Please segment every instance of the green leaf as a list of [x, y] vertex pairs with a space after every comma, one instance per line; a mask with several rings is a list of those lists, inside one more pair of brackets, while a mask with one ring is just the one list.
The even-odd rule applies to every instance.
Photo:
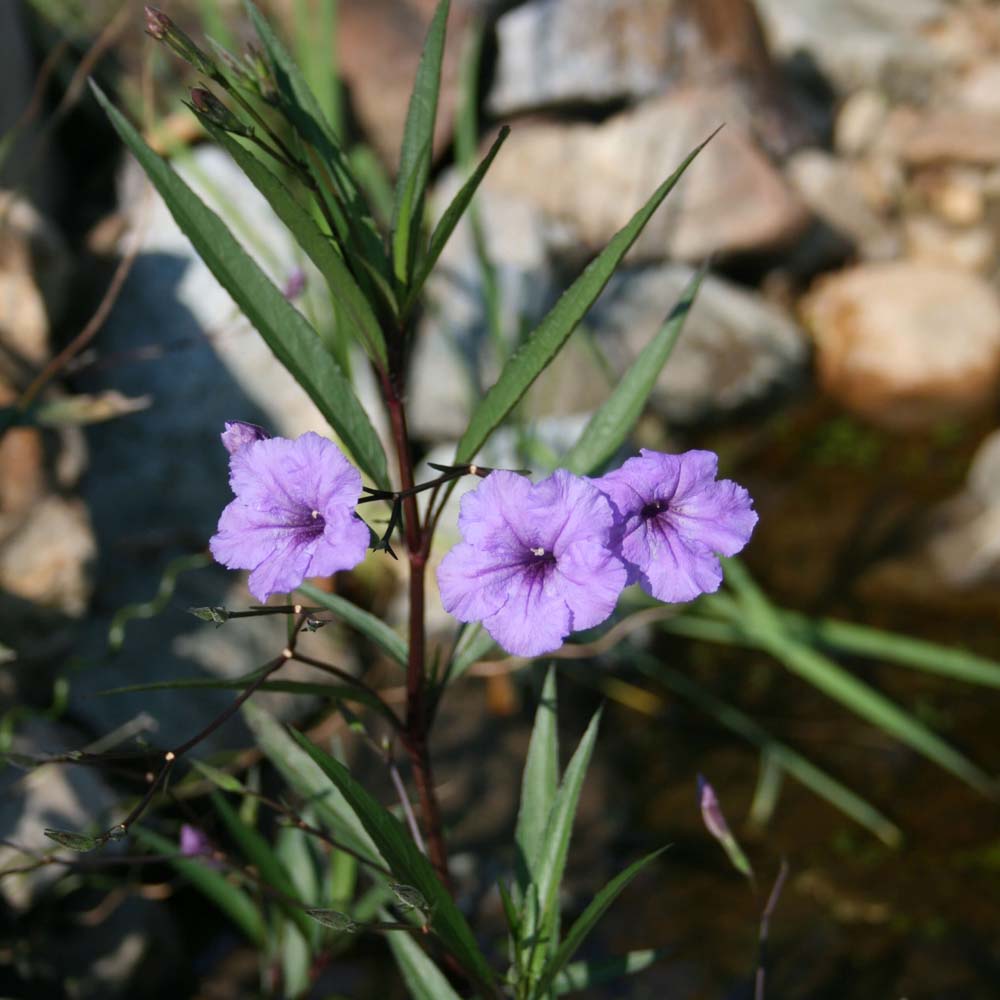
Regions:
[[594, 474], [611, 458], [631, 432], [639, 418], [662, 370], [672, 351], [702, 282], [706, 270], [704, 266], [694, 275], [658, 332], [643, 349], [605, 402], [592, 416], [576, 443], [561, 464], [570, 471], [582, 475]]
[[548, 668], [537, 708], [522, 779], [520, 803], [515, 832], [519, 897], [524, 900], [530, 884], [538, 882], [540, 855], [545, 844], [546, 830], [558, 790], [559, 775], [557, 719], [558, 715], [556, 676], [554, 667]]
[[432, 233], [426, 253], [422, 257], [403, 305], [403, 314], [406, 315], [415, 303], [427, 279], [437, 262], [456, 226], [470, 204], [475, 193], [503, 143], [511, 132], [509, 126], [503, 126], [492, 146], [475, 171], [458, 192], [445, 211]]
[[636, 861], [607, 884], [591, 901], [566, 935], [552, 959], [545, 968], [536, 988], [536, 994], [541, 996], [552, 986], [556, 978], [579, 948], [597, 922], [618, 896], [641, 870], [661, 854], [667, 848], [662, 848]]
[[384, 369], [387, 364], [385, 340], [374, 312], [333, 242], [333, 237], [322, 232], [309, 212], [303, 208], [284, 184], [262, 161], [230, 134], [214, 126], [202, 116], [198, 116], [203, 125], [216, 142], [224, 148], [266, 199], [278, 217], [295, 237], [301, 248], [309, 257], [323, 276], [338, 314], [345, 317], [352, 331], [372, 360]]
[[357, 922], [349, 915], [341, 911], [323, 908], [311, 908], [306, 911], [308, 916], [323, 926], [342, 933], [355, 933], [359, 928]]
[[244, 5], [268, 56], [287, 117], [306, 144], [307, 150], [311, 147], [321, 159], [323, 170], [317, 170], [311, 162], [314, 176], [324, 193], [328, 191], [327, 178], [333, 185], [335, 197], [324, 199], [338, 222], [338, 238], [345, 247], [353, 239], [357, 251], [373, 270], [388, 276], [388, 264], [381, 238], [350, 165], [319, 105], [299, 69], [252, 0], [244, 0]]
[[329, 782], [320, 768], [289, 734], [285, 728], [267, 712], [248, 701], [242, 707], [242, 713], [260, 748], [291, 788], [304, 798], [331, 835], [375, 864], [380, 864], [382, 859], [377, 848], [357, 815], [339, 790]]
[[43, 835], [61, 846], [78, 853], [87, 853], [96, 849], [105, 843], [104, 839], [74, 832], [51, 828], [44, 828]]
[[267, 941], [267, 932], [260, 911], [245, 891], [228, 880], [224, 874], [208, 866], [204, 860], [184, 858], [173, 842], [143, 827], [133, 826], [130, 832], [140, 843], [161, 855], [169, 855], [173, 866], [197, 889], [210, 900], [238, 926], [250, 941], [259, 948], [265, 948]]
[[246, 824], [220, 793], [213, 790], [211, 796], [213, 804], [221, 816], [229, 833], [248, 862], [255, 867], [262, 882], [276, 890], [278, 894], [277, 904], [289, 919], [293, 921], [308, 940], [313, 931], [312, 924], [304, 909], [293, 902], [298, 896], [295, 885], [268, 841], [254, 828]]
[[395, 274], [402, 287], [407, 287], [413, 266], [417, 233], [423, 222], [423, 208], [431, 161], [447, 22], [450, 0], [440, 0], [427, 33], [411, 96], [403, 135], [392, 219]]
[[825, 656], [791, 637], [784, 627], [778, 614], [742, 564], [728, 558], [724, 562], [727, 579], [739, 597], [743, 612], [740, 623], [763, 650], [767, 651], [790, 670], [853, 712], [933, 761], [988, 797], [996, 797], [1000, 791], [998, 782], [908, 712]]
[[311, 326], [287, 300], [237, 242], [221, 219], [213, 213], [161, 157], [154, 153], [124, 116], [112, 105], [96, 85], [92, 84], [96, 96], [118, 133], [132, 151], [166, 203], [177, 222], [215, 276], [268, 343], [278, 360], [289, 370], [337, 432], [364, 472], [383, 487], [388, 481], [385, 456], [375, 430], [347, 380]]
[[815, 619], [790, 611], [781, 611], [784, 626], [797, 638], [814, 645], [823, 645], [848, 653], [894, 663], [970, 683], [1000, 688], [1000, 663], [969, 652], [851, 622], [829, 619]]
[[199, 760], [192, 760], [192, 765], [202, 776], [210, 781], [222, 790], [237, 794], [241, 794], [246, 791], [245, 786], [235, 776]]
[[651, 217], [710, 138], [691, 152], [674, 173], [658, 188], [647, 202], [612, 239], [607, 246], [567, 290], [522, 346], [508, 361], [496, 382], [477, 407], [457, 448], [455, 464], [471, 461], [492, 432], [516, 405], [534, 381], [553, 359], [604, 288], [619, 264]]
[[410, 933], [405, 931], [394, 931], [387, 934], [387, 940], [403, 979], [413, 1000], [461, 1000], [458, 995], [438, 967], [413, 939]]
[[311, 584], [303, 583], [297, 588], [310, 602], [324, 607], [332, 611], [344, 622], [367, 638], [383, 652], [398, 664], [405, 667], [408, 661], [408, 646], [402, 638], [379, 618], [337, 595], [324, 592]]
[[455, 651], [452, 663], [447, 675], [447, 679], [450, 684], [462, 676], [470, 667], [483, 658], [492, 650], [497, 648], [497, 644], [486, 630], [477, 624], [477, 630], [468, 641]]
[[648, 968], [655, 962], [668, 955], [672, 949], [654, 949], [636, 950], [617, 958], [601, 961], [593, 961], [572, 963], [558, 975], [553, 985], [556, 993], [560, 995], [585, 989], [616, 981], [626, 976], [635, 974]]
[[430, 864], [397, 819], [366, 791], [339, 762], [315, 746], [302, 734], [293, 731], [293, 737], [341, 793], [398, 879], [416, 888], [424, 897], [433, 911], [431, 926], [443, 943], [475, 979], [489, 987], [492, 982], [492, 974], [465, 919], [439, 880]]
[[593, 717], [569, 763], [552, 806], [542, 841], [542, 849], [533, 872], [533, 881], [522, 904], [522, 922], [524, 929], [521, 948], [529, 951], [530, 975], [539, 972], [547, 954], [554, 950], [554, 935], [558, 920], [558, 892], [564, 872], [572, 830], [583, 782], [596, 739], [601, 713], [600, 709]]
[[769, 754], [786, 772], [853, 820], [866, 828], [888, 846], [898, 847], [902, 840], [902, 832], [893, 822], [866, 800], [825, 772], [791, 747], [775, 739], [754, 720], [736, 708], [722, 701], [680, 672], [664, 666], [651, 656], [629, 649], [629, 663], [691, 702], [722, 725]]

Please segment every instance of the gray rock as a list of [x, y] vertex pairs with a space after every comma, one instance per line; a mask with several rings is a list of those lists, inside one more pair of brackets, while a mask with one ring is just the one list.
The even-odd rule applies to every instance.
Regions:
[[922, 35], [921, 29], [944, 15], [949, 7], [943, 0], [911, 0], [903, 4], [894, 0], [840, 0], [834, 4], [826, 0], [758, 0], [757, 4], [772, 50], [777, 56], [790, 57], [805, 52], [840, 91], [845, 93], [862, 86], [892, 85], [897, 92], [901, 88], [910, 92], [898, 96], [923, 96], [928, 78], [941, 66], [942, 58]]
[[562, 104], [600, 103], [646, 97], [662, 91], [676, 75], [677, 4], [670, 0], [576, 0], [572, 5], [555, 0], [534, 0], [510, 11], [497, 21], [498, 57], [494, 84], [489, 96], [489, 108], [498, 116]]
[[596, 254], [697, 145], [725, 123], [651, 219], [629, 254], [631, 261], [673, 259], [697, 261], [709, 255], [774, 248], [788, 243], [802, 231], [810, 217], [798, 197], [750, 136], [747, 110], [727, 88], [678, 90], [618, 114], [597, 125], [536, 124], [515, 129], [484, 183], [488, 190], [527, 200], [574, 231], [583, 249]]
[[[685, 423], [725, 413], [758, 399], [801, 376], [809, 352], [806, 339], [792, 320], [777, 307], [719, 277], [708, 275], [669, 359], [658, 380], [651, 399], [652, 408], [670, 422]], [[612, 279], [587, 319], [602, 351], [617, 371], [624, 372], [660, 326], [692, 277], [692, 269], [679, 265], [665, 265], [623, 270]]]
[[[100, 833], [114, 822], [113, 806], [117, 798], [97, 770], [82, 766], [50, 763], [24, 772], [9, 766], [0, 771], [0, 836], [6, 843], [0, 844], [0, 869], [29, 865], [34, 855], [51, 853], [56, 845], [42, 834], [45, 828]], [[33, 756], [45, 756], [81, 749], [87, 741], [80, 733], [33, 716], [19, 726], [12, 748], [15, 753]], [[8, 905], [20, 912], [29, 909], [37, 898], [63, 871], [57, 866], [43, 866], [27, 873], [9, 876], [0, 881], [0, 891]]]

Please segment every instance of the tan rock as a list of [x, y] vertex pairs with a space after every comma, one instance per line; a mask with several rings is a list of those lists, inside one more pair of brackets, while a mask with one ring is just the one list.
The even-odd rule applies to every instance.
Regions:
[[992, 230], [986, 226], [958, 228], [949, 225], [930, 215], [920, 214], [908, 217], [904, 222], [906, 257], [924, 262], [988, 275], [995, 268], [997, 260], [997, 245]]
[[980, 168], [951, 164], [946, 166], [924, 169], [914, 179], [911, 186], [924, 200], [928, 208], [942, 220], [955, 226], [971, 226], [983, 220], [986, 208], [983, 173]]
[[853, 93], [846, 98], [837, 115], [834, 131], [834, 146], [839, 153], [848, 156], [858, 156], [868, 150], [876, 139], [888, 113], [888, 100], [882, 92], [874, 89], [864, 88]]
[[588, 251], [600, 250], [686, 156], [721, 124], [726, 123], [693, 164], [652, 219], [633, 248], [630, 259], [662, 259], [699, 260], [708, 255], [777, 246], [794, 238], [808, 223], [808, 212], [770, 160], [760, 151], [739, 121], [745, 120], [725, 90], [684, 90], [647, 102], [596, 125], [537, 124], [516, 129], [485, 181], [492, 190], [527, 198], [552, 217], [569, 225]]
[[1000, 113], [994, 113], [950, 108], [931, 112], [916, 122], [902, 145], [902, 156], [912, 167], [946, 161], [978, 164], [988, 166], [1000, 163]]
[[0, 589], [18, 597], [75, 615], [85, 612], [90, 593], [90, 564], [96, 556], [96, 544], [85, 505], [81, 502], [52, 495], [42, 500], [0, 547]]
[[914, 261], [864, 265], [821, 279], [802, 304], [802, 314], [816, 342], [818, 372], [824, 388], [850, 410], [890, 429], [930, 426], [941, 420], [968, 415], [993, 401], [1000, 378], [1000, 304], [992, 287], [979, 277], [960, 271]]

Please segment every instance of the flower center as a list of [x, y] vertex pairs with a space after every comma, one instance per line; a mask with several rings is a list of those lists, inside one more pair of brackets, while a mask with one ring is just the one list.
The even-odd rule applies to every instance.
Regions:
[[640, 515], [643, 520], [649, 520], [656, 517], [660, 514], [669, 509], [669, 504], [661, 500], [656, 500], [645, 504], [641, 510]]

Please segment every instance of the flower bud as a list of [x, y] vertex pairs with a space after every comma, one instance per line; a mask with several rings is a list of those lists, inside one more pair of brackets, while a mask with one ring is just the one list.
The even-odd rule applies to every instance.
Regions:
[[145, 27], [146, 33], [156, 40], [160, 41], [164, 40], [172, 24], [171, 20], [164, 13], [153, 7], [147, 6], [144, 8], [145, 20]]
[[193, 88], [190, 92], [192, 106], [196, 112], [203, 116], [211, 123], [228, 132], [247, 137], [253, 135], [253, 129], [238, 118], [220, 101], [209, 91], [203, 88]]

